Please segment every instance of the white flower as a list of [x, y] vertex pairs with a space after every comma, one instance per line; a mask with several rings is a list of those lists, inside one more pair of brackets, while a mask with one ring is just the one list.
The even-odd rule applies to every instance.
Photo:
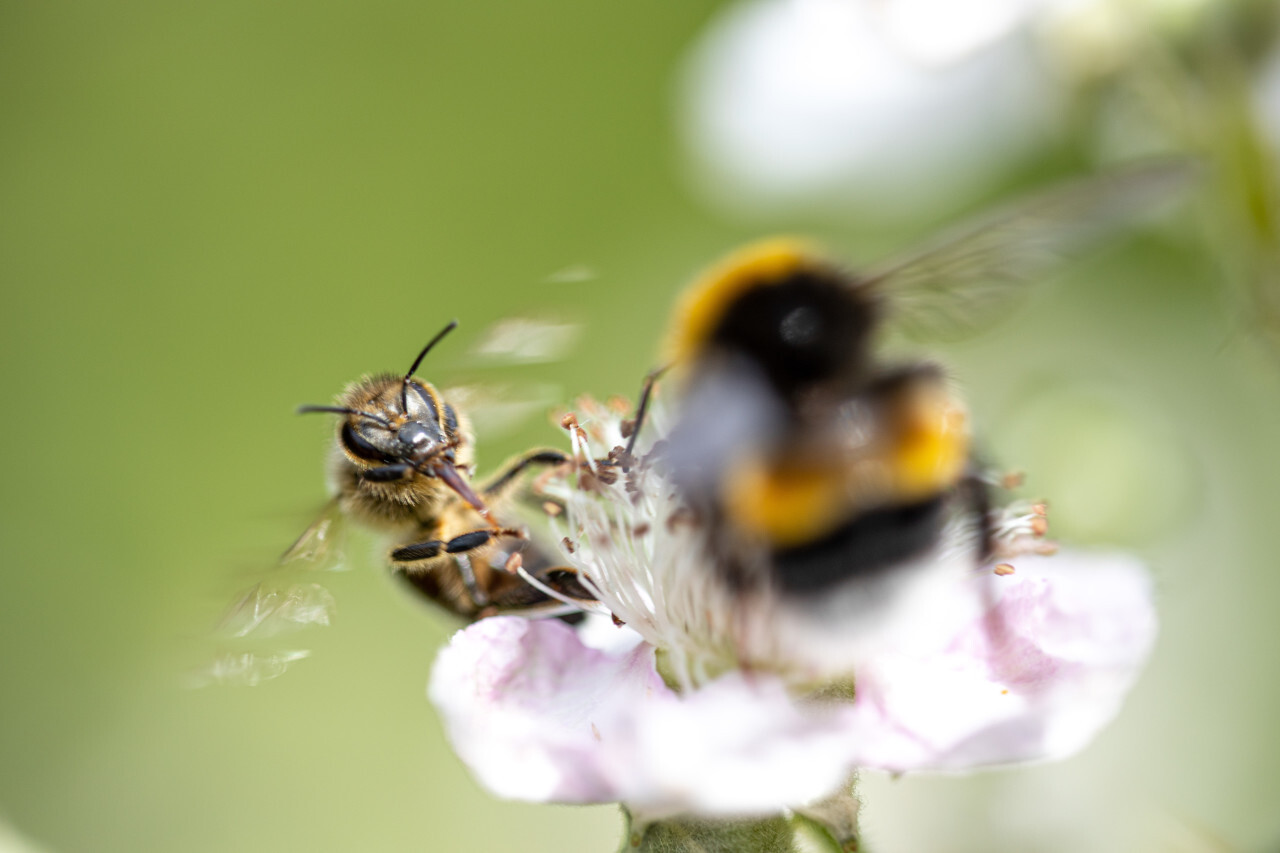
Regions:
[[913, 212], [922, 199], [933, 204], [966, 196], [1044, 143], [1059, 117], [1063, 98], [1025, 40], [1012, 37], [1036, 2], [1017, 0], [870, 3], [862, 0], [752, 0], [729, 7], [696, 44], [683, 75], [684, 133], [698, 179], [730, 209], [818, 204], [876, 210], [877, 215]]
[[857, 672], [859, 755], [862, 765], [894, 771], [927, 770], [960, 771], [988, 765], [1064, 758], [1080, 750], [1111, 720], [1153, 646], [1156, 628], [1148, 575], [1134, 559], [1114, 554], [1068, 554], [1019, 558], [1013, 575], [983, 577], [981, 595], [991, 597], [986, 613], [937, 649], [900, 654], [889, 650]]
[[736, 672], [682, 697], [669, 688], [655, 670], [654, 647], [638, 641], [630, 651], [604, 652], [587, 646], [573, 629], [559, 622], [494, 616], [459, 632], [438, 659], [429, 688], [459, 755], [493, 793], [515, 799], [577, 803], [623, 802], [650, 815], [679, 812], [742, 813], [776, 811], [780, 803], [813, 800], [833, 790], [846, 776], [844, 724], [850, 713], [815, 713], [794, 704], [775, 678], [750, 680]]
[[[1149, 60], [1153, 46], [1197, 29], [1213, 0], [741, 0], [716, 17], [692, 49], [681, 80], [683, 132], [695, 180], [731, 214], [754, 210], [789, 212], [796, 207], [873, 212], [878, 219], [953, 206], [1042, 152], [1066, 128], [1077, 88]], [[1109, 142], [1111, 154], [1162, 149], [1171, 142], [1150, 132]], [[1150, 67], [1138, 78], [1149, 85]]]
[[[670, 484], [652, 470], [610, 483], [603, 469], [586, 467], [576, 483], [555, 480], [546, 488], [565, 502], [566, 557], [578, 566], [610, 615], [628, 623], [621, 628], [602, 618], [583, 629], [510, 617], [487, 618], [459, 632], [440, 655], [428, 689], [458, 753], [484, 785], [505, 798], [575, 803], [622, 802], [647, 817], [687, 812], [715, 815], [761, 814], [812, 803], [836, 791], [859, 768], [958, 771], [989, 765], [1062, 758], [1080, 749], [1112, 718], [1150, 651], [1156, 629], [1148, 580], [1142, 566], [1122, 555], [1046, 554], [1041, 509], [1006, 512], [999, 529], [1008, 562], [983, 570], [922, 571], [920, 583], [895, 591], [894, 617], [858, 630], [823, 623], [768, 601], [742, 605], [701, 565], [694, 527], [670, 519]], [[609, 448], [621, 442], [617, 416], [602, 407], [587, 407], [591, 419], [568, 425], [580, 459], [593, 460], [589, 438]], [[806, 649], [819, 640], [845, 649], [842, 654], [811, 656]], [[744, 611], [768, 618], [779, 631], [738, 619]]]

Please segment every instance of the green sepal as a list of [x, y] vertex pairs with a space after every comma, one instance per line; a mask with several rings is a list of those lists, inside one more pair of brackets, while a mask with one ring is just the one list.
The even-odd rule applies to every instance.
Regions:
[[840, 792], [816, 804], [784, 814], [752, 818], [714, 819], [686, 816], [678, 816], [646, 821], [638, 819], [623, 806], [624, 834], [618, 853], [853, 853], [860, 850], [857, 825], [860, 804], [851, 785]]

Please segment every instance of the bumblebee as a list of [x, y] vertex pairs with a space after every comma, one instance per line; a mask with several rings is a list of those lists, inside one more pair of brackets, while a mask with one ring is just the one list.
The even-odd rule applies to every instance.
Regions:
[[1097, 240], [1121, 220], [1184, 184], [1191, 173], [1187, 163], [1148, 164], [1068, 185], [946, 235], [906, 259], [862, 273], [843, 268], [805, 241], [779, 237], [741, 249], [704, 274], [685, 292], [674, 312], [665, 353], [667, 364], [646, 382], [628, 452], [629, 457], [657, 374], [671, 367], [681, 376], [677, 421], [657, 452], [688, 509], [708, 531], [707, 548], [712, 563], [734, 588], [771, 589], [793, 597], [825, 597], [855, 581], [891, 578], [900, 566], [936, 564], [938, 555], [960, 552], [969, 565], [983, 564], [992, 553], [988, 487], [974, 461], [968, 415], [941, 365], [917, 361], [895, 361], [883, 355], [879, 333], [891, 323], [915, 331], [952, 334], [979, 326], [1011, 301], [1056, 258]]
[[968, 417], [939, 366], [926, 363], [890, 364], [876, 358], [872, 339], [884, 312], [877, 291], [800, 241], [775, 239], [741, 249], [691, 287], [676, 312], [669, 349], [673, 364], [684, 368], [681, 416], [664, 449], [674, 479], [691, 509], [708, 523], [717, 565], [736, 586], [766, 583], [788, 594], [819, 593], [847, 580], [878, 573], [932, 550], [949, 520], [962, 515], [974, 529], [975, 560], [987, 556], [986, 491], [971, 462]]
[[[346, 516], [395, 537], [388, 557], [395, 572], [425, 597], [464, 618], [473, 619], [496, 612], [554, 610], [562, 604], [541, 589], [548, 588], [568, 598], [589, 597], [577, 583], [572, 569], [555, 566], [543, 552], [529, 546], [525, 530], [501, 525], [491, 509], [510, 497], [529, 468], [565, 464], [569, 458], [555, 450], [532, 450], [511, 460], [484, 484], [473, 488], [474, 444], [465, 417], [430, 384], [414, 375], [428, 352], [458, 325], [454, 320], [427, 343], [404, 375], [385, 374], [366, 377], [347, 387], [335, 405], [300, 406], [299, 413], [330, 413], [340, 415], [329, 465], [335, 496], [323, 514], [285, 555], [286, 561], [318, 547], [334, 522]], [[517, 574], [518, 569], [535, 578], [536, 587]]]

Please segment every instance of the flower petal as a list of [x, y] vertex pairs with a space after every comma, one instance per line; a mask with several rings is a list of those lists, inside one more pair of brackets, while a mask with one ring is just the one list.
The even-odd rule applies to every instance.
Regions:
[[536, 801], [609, 802], [619, 799], [600, 756], [603, 740], [626, 740], [631, 722], [618, 708], [639, 708], [670, 692], [655, 671], [653, 647], [641, 644], [624, 653], [611, 654], [584, 646], [571, 627], [557, 621], [531, 621], [515, 617], [494, 617], [480, 621], [457, 633], [438, 657], [427, 692], [441, 714], [456, 751], [484, 785], [501, 797]]
[[649, 813], [690, 811], [710, 815], [777, 813], [782, 807], [813, 802], [832, 793], [849, 778], [851, 766], [850, 711], [797, 705], [777, 678], [733, 672], [688, 695], [655, 704], [640, 722], [631, 767], [617, 765], [627, 783], [624, 801]]
[[[759, 814], [818, 800], [836, 790], [856, 765], [891, 770], [968, 770], [988, 765], [1066, 757], [1081, 748], [1112, 718], [1150, 650], [1156, 633], [1149, 581], [1143, 567], [1124, 556], [1022, 556], [1012, 575], [971, 576], [953, 589], [957, 609], [968, 619], [947, 622], [950, 630], [897, 631], [858, 671], [856, 699], [852, 704], [797, 702], [776, 675], [735, 671], [682, 695], [670, 690], [656, 671], [654, 648], [625, 628], [583, 634], [560, 622], [501, 617], [485, 619], [459, 632], [438, 658], [429, 689], [458, 753], [485, 786], [501, 797], [573, 803], [623, 802], [650, 818], [684, 811], [709, 815]], [[967, 608], [977, 595], [985, 606]]]
[[1062, 758], [1080, 750], [1115, 714], [1153, 646], [1156, 629], [1149, 579], [1141, 564], [1122, 555], [1031, 557], [1018, 558], [1014, 575], [982, 577], [990, 601], [983, 616], [967, 625], [942, 646], [897, 652], [887, 649], [859, 670], [856, 702], [859, 764], [893, 771], [924, 770], [958, 771], [989, 765]]
[[428, 692], [442, 714], [455, 749], [484, 785], [500, 796], [525, 800], [585, 803], [621, 801], [650, 817], [669, 813], [746, 814], [777, 811], [783, 804], [803, 803], [827, 795], [845, 780], [850, 764], [849, 707], [838, 711], [797, 707], [776, 678], [733, 673], [683, 697], [667, 688], [655, 670], [653, 647], [641, 643], [629, 651], [609, 653], [583, 645], [572, 628], [555, 621], [533, 622], [509, 616], [483, 620], [459, 632], [438, 658]]

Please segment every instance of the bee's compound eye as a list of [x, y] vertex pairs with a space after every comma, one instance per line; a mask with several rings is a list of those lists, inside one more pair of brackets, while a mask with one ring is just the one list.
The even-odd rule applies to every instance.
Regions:
[[371, 462], [381, 462], [386, 463], [393, 461], [393, 457], [383, 449], [373, 444], [349, 422], [345, 422], [340, 433], [340, 439], [343, 445], [350, 453], [358, 458]]

